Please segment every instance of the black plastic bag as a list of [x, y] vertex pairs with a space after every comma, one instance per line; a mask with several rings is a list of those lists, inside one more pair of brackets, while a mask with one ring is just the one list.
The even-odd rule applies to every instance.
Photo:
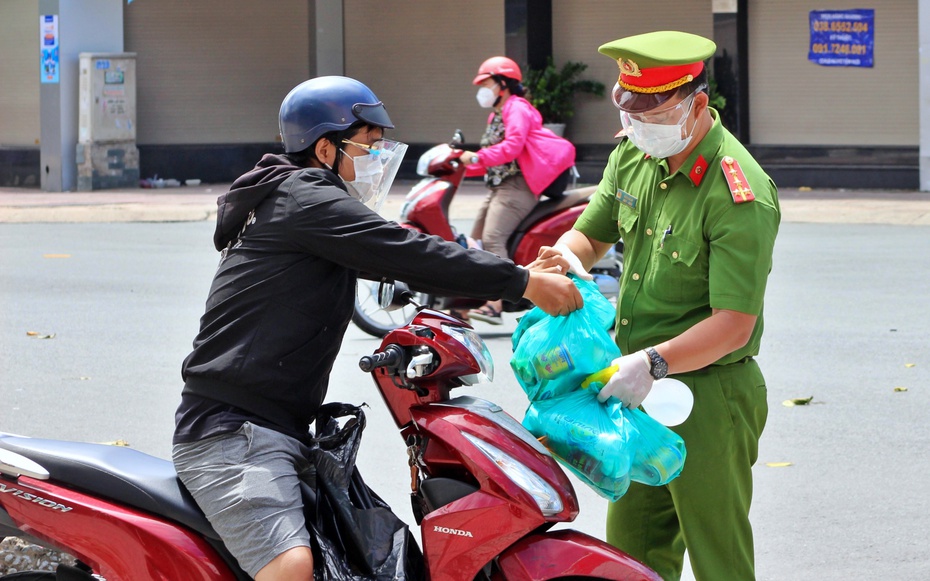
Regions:
[[315, 502], [308, 502], [308, 525], [313, 543], [316, 579], [337, 580], [418, 581], [425, 579], [422, 554], [407, 525], [396, 516], [382, 499], [366, 485], [355, 465], [361, 435], [366, 423], [364, 413], [360, 407], [342, 403], [332, 403], [321, 406], [316, 419], [316, 436], [311, 447], [311, 458], [316, 467], [317, 488]]

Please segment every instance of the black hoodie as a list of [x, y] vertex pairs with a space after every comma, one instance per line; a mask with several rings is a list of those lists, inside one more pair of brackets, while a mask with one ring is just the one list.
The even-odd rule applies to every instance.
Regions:
[[330, 372], [354, 308], [356, 278], [360, 271], [404, 281], [417, 290], [433, 294], [516, 301], [523, 296], [529, 273], [507, 260], [404, 228], [381, 217], [348, 194], [342, 180], [329, 170], [295, 167], [285, 157], [267, 154], [253, 170], [239, 178], [220, 199], [214, 243], [223, 253], [190, 355], [184, 361], [181, 374], [185, 382], [175, 441], [182, 442], [237, 429], [243, 418], [299, 437], [305, 435], [314, 415], [325, 396]]

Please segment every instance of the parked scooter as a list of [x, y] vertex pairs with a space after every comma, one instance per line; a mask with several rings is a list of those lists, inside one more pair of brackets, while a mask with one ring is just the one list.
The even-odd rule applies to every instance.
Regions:
[[[410, 324], [389, 333], [373, 355], [361, 357], [360, 368], [370, 373], [408, 446], [413, 513], [420, 527], [423, 560], [429, 581], [538, 581], [558, 578], [657, 581], [661, 578], [640, 562], [590, 536], [569, 529], [549, 530], [556, 523], [574, 520], [580, 509], [571, 483], [551, 455], [521, 424], [493, 403], [465, 395], [450, 399], [450, 390], [493, 378], [493, 365], [486, 345], [467, 323], [437, 311], [422, 308]], [[177, 478], [172, 463], [125, 447], [30, 438], [0, 432], [0, 537], [13, 536], [75, 556], [75, 566], [60, 565], [57, 572], [22, 572], [0, 577], [10, 581], [143, 581], [154, 580], [243, 581], [248, 580]], [[405, 305], [413, 295], [401, 287], [400, 300]]]
[[[477, 247], [477, 242], [456, 231], [449, 219], [450, 205], [465, 176], [465, 165], [458, 160], [464, 140], [461, 131], [457, 130], [451, 144], [437, 146], [424, 153], [418, 161], [417, 174], [425, 178], [415, 185], [406, 196], [398, 222], [403, 226], [459, 243], [465, 247]], [[508, 255], [516, 264], [527, 265], [536, 259], [541, 246], [554, 244], [562, 234], [570, 229], [586, 206], [596, 187], [589, 187], [565, 191], [563, 196], [541, 200], [534, 209], [518, 226], [508, 242]], [[352, 320], [359, 328], [376, 337], [381, 337], [390, 331], [410, 322], [416, 311], [411, 307], [387, 313], [379, 308], [377, 294], [379, 281], [359, 279], [357, 286], [356, 303]], [[616, 299], [622, 270], [622, 244], [617, 244], [590, 271], [603, 295], [610, 299]], [[482, 306], [483, 300], [417, 294], [417, 303], [441, 310], [465, 310]], [[504, 311], [517, 312], [527, 310], [533, 306], [528, 300], [517, 303], [504, 302]]]

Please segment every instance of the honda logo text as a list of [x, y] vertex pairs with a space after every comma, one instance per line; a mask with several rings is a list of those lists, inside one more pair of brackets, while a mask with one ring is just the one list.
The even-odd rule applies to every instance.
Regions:
[[445, 534], [458, 536], [469, 537], [473, 537], [472, 533], [468, 531], [450, 528], [446, 527], [442, 527], [434, 525], [434, 532], [437, 532]]

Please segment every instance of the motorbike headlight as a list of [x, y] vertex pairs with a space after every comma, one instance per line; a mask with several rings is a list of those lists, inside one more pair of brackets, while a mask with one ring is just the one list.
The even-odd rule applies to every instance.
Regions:
[[486, 344], [480, 336], [472, 329], [449, 325], [441, 325], [442, 330], [463, 345], [473, 356], [477, 362], [480, 369], [479, 373], [459, 378], [467, 385], [489, 382], [493, 380], [494, 370], [492, 357]]
[[538, 475], [530, 469], [493, 445], [470, 434], [462, 432], [464, 436], [479, 450], [499, 467], [510, 480], [533, 497], [544, 516], [553, 516], [563, 511], [563, 502], [556, 490]]
[[417, 174], [423, 177], [429, 177], [428, 167], [430, 162], [439, 157], [448, 155], [452, 148], [446, 144], [441, 144], [433, 147], [421, 155], [418, 161], [416, 171]]

